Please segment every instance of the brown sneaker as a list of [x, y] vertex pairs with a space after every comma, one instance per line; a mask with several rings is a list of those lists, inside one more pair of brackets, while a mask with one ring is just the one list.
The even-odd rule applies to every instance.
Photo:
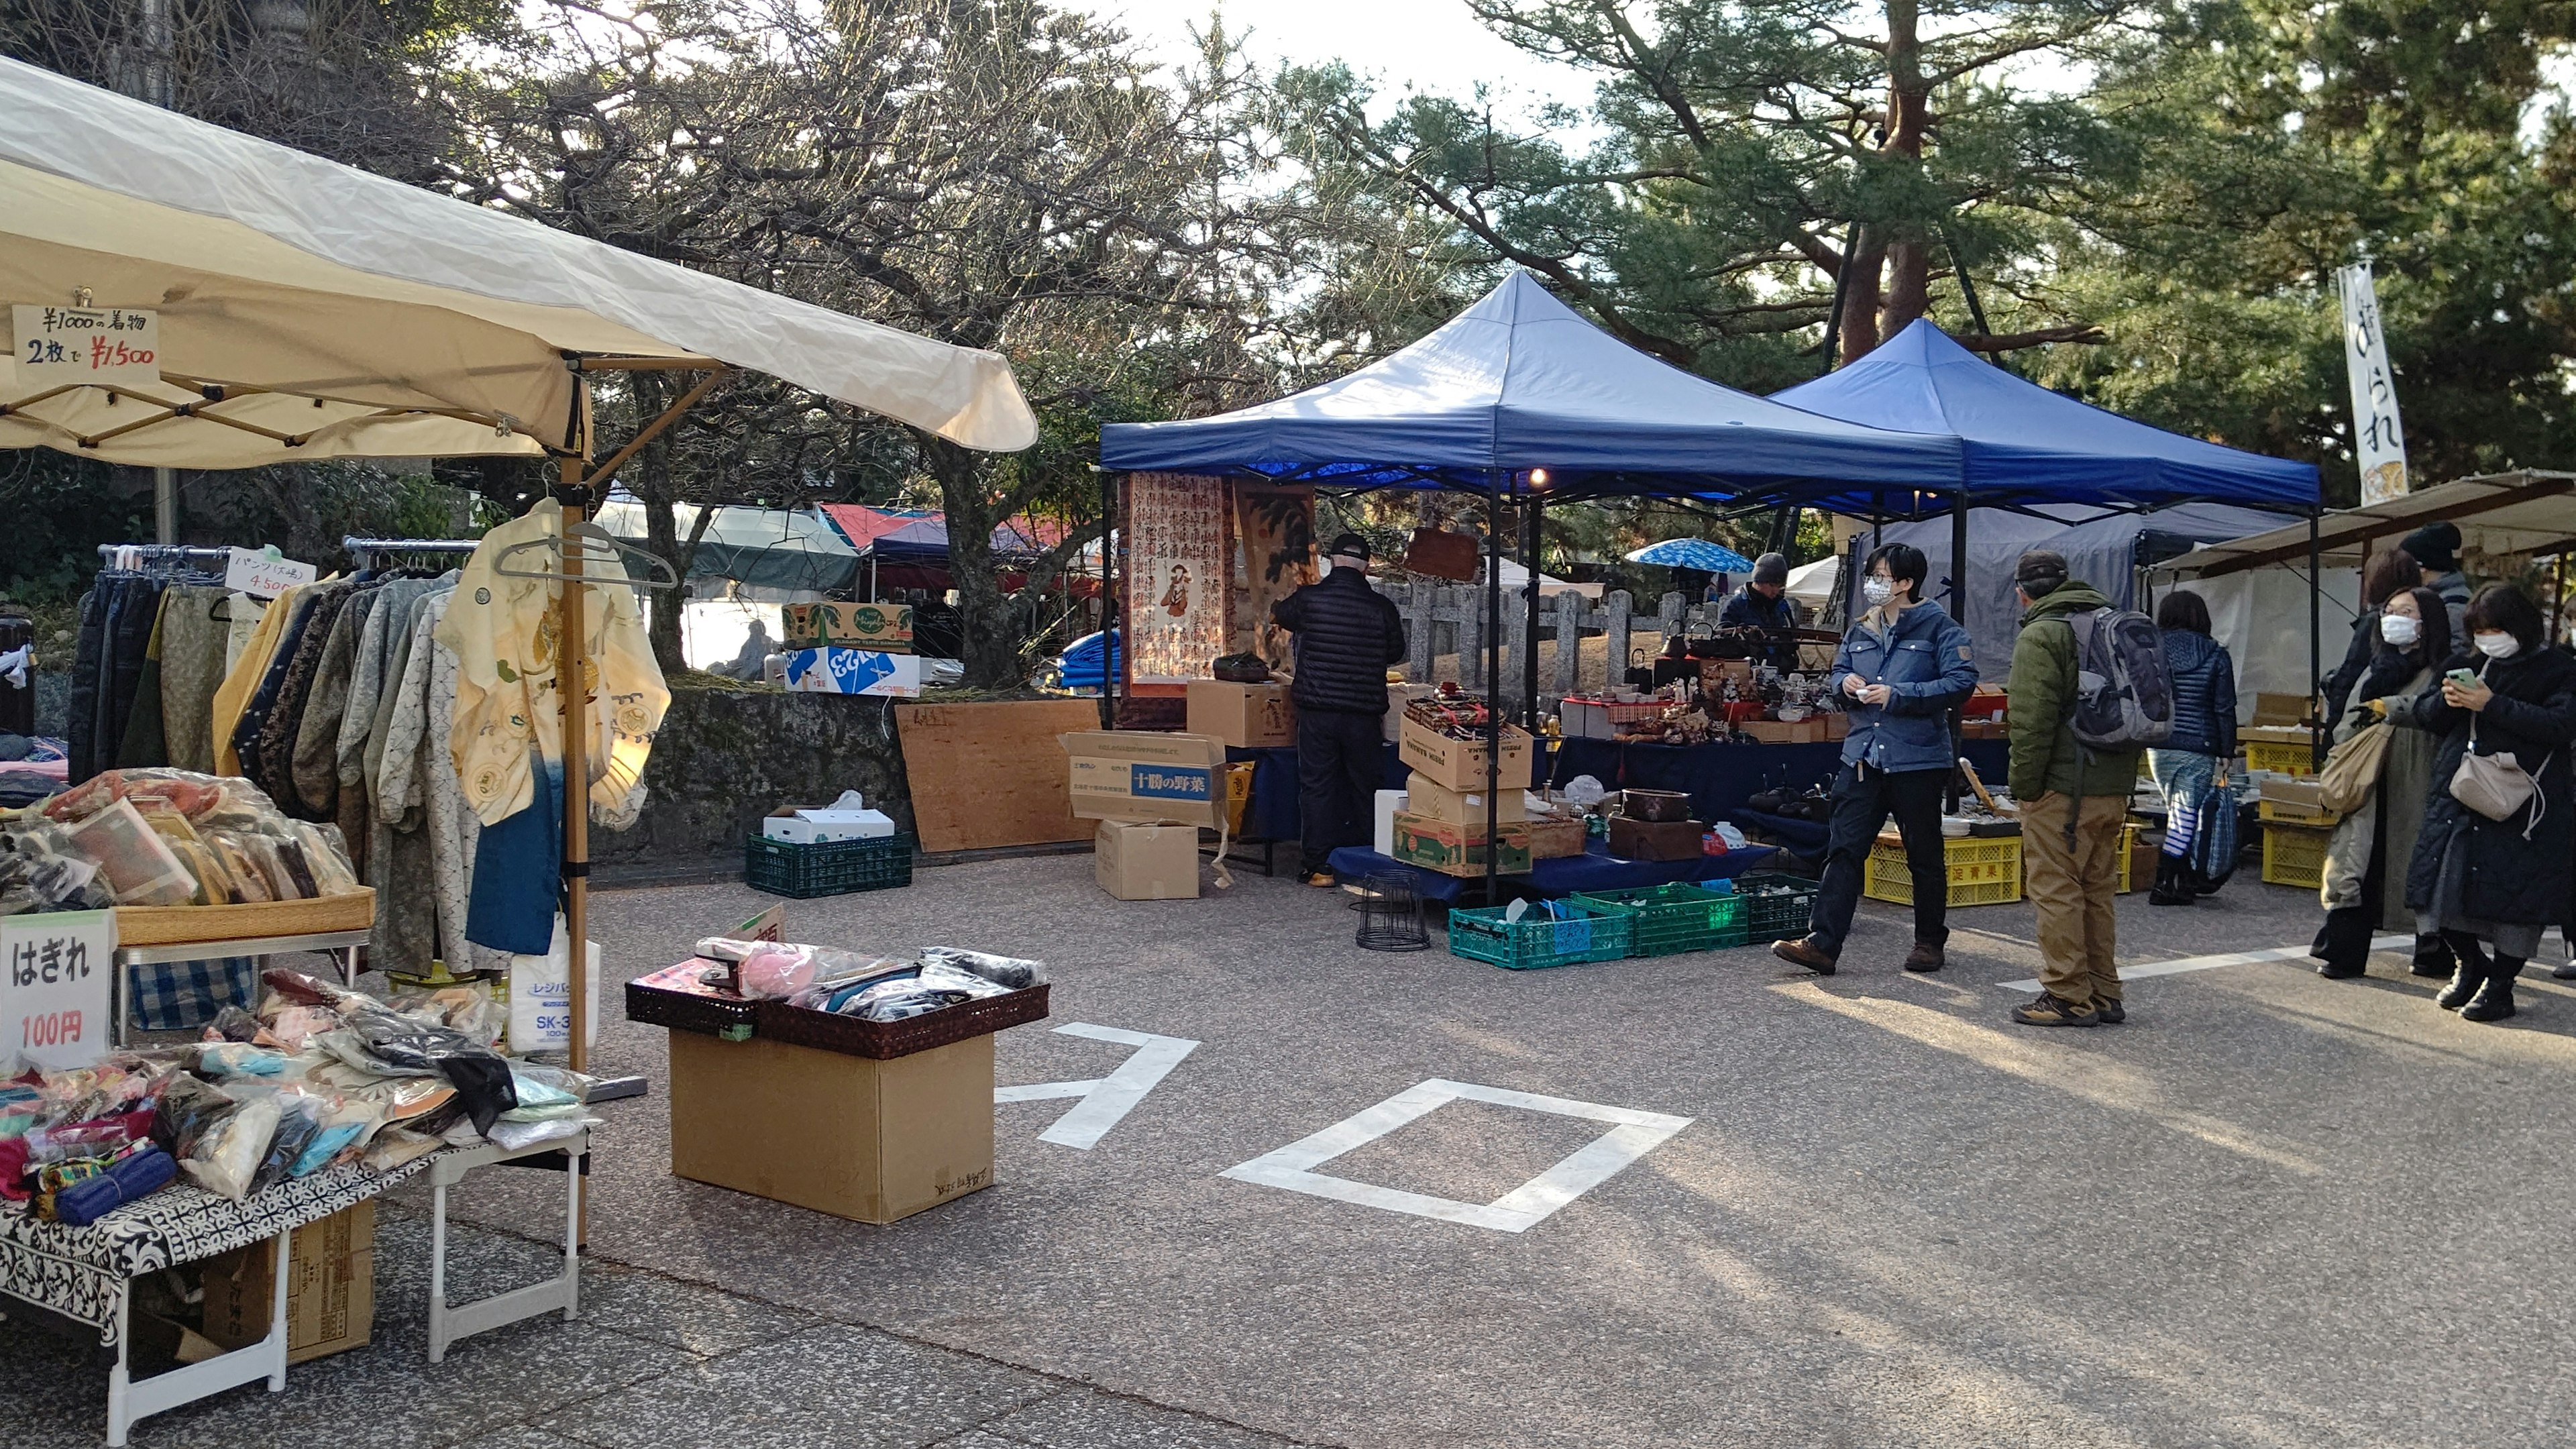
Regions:
[[1337, 884], [1337, 879], [1334, 873], [1328, 870], [1309, 873], [1304, 877], [1304, 883], [1310, 887], [1327, 888]]
[[1909, 972], [1926, 973], [1939, 971], [1944, 964], [1944, 951], [1942, 946], [1920, 941], [1916, 941], [1903, 962], [1903, 969]]
[[2125, 1022], [2126, 1017], [2124, 1005], [2119, 999], [2097, 996], [2092, 1004], [2101, 1024], [2108, 1025], [2116, 1025]]
[[1786, 939], [1775, 941], [1772, 948], [1777, 957], [1819, 975], [1833, 975], [1836, 970], [1836, 960], [1813, 943], [1813, 937], [1794, 940]]
[[2100, 1016], [2090, 1004], [2075, 1004], [2044, 991], [2036, 999], [2013, 1010], [2012, 1019], [2018, 1023], [2037, 1026], [2061, 1026], [2090, 1027], [2099, 1024]]

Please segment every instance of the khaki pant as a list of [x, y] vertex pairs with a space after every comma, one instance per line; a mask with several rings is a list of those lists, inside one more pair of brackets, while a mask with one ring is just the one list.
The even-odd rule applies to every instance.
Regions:
[[2030, 893], [2036, 909], [2039, 944], [2043, 958], [2039, 976], [2048, 993], [2076, 1005], [2121, 998], [2122, 991], [2114, 963], [2114, 910], [2119, 846], [2129, 801], [2123, 796], [2082, 797], [2071, 847], [2066, 836], [2069, 813], [2079, 802], [2053, 791], [2022, 808], [2023, 840]]

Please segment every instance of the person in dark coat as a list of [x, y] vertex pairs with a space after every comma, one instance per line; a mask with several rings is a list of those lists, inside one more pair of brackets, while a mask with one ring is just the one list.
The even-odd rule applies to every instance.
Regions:
[[1360, 534], [1345, 532], [1330, 545], [1326, 578], [1302, 587], [1274, 606], [1272, 620], [1294, 636], [1295, 673], [1290, 695], [1297, 714], [1303, 869], [1308, 885], [1333, 885], [1328, 857], [1334, 849], [1366, 840], [1374, 793], [1384, 778], [1384, 718], [1388, 695], [1385, 670], [1407, 657], [1406, 635], [1399, 610], [1367, 583], [1370, 547]]
[[[2407, 874], [2406, 905], [2416, 913], [2418, 932], [2439, 931], [2457, 956], [2458, 968], [2436, 1003], [2474, 1021], [2498, 1021], [2516, 1014], [2513, 981], [2537, 947], [2544, 928], [2565, 918], [2576, 877], [2576, 792], [2570, 791], [2569, 745], [2576, 740], [2576, 661], [2546, 641], [2541, 615], [2529, 599], [2504, 584], [2489, 584], [2472, 599], [2463, 616], [2475, 649], [2454, 659], [2441, 680], [2390, 710], [2440, 738], [2423, 822]], [[2484, 757], [2509, 753], [2536, 784], [2532, 797], [2502, 821], [2488, 820], [2452, 796], [2449, 784], [2471, 750]], [[2463, 669], [2476, 676], [2464, 684], [2453, 675]]]
[[[1795, 604], [1784, 595], [1789, 563], [1782, 553], [1768, 552], [1758, 558], [1749, 584], [1727, 601], [1720, 611], [1720, 628], [1757, 628], [1769, 631], [1787, 631], [1797, 627]], [[1797, 643], [1777, 632], [1769, 644], [1753, 657], [1757, 663], [1767, 662], [1786, 672], [1798, 668]]]
[[[2420, 836], [2439, 740], [2412, 724], [2411, 711], [2399, 707], [2427, 691], [2455, 659], [2444, 601], [2429, 589], [2417, 588], [2390, 593], [2375, 615], [2382, 641], [2371, 668], [2357, 682], [2355, 700], [2338, 733], [2337, 744], [2382, 717], [2393, 727], [2370, 795], [2337, 823], [2330, 838], [2319, 898], [2328, 911], [2315, 951], [2319, 974], [2331, 980], [2363, 977], [2376, 931], [2414, 931], [2416, 917], [2405, 907], [2402, 875]], [[2457, 969], [2455, 955], [2437, 932], [2415, 935], [2411, 974], [2446, 979]]]
[[2465, 611], [2472, 595], [2455, 556], [2463, 540], [2457, 525], [2439, 520], [2407, 536], [2399, 545], [2421, 566], [2423, 586], [2431, 589], [2444, 599], [2455, 639], [2466, 639]]
[[2187, 855], [2171, 830], [2172, 850], [2160, 851], [2150, 897], [2151, 905], [2186, 905], [2217, 888], [2204, 874], [2195, 878], [2192, 858], [2213, 862], [2233, 861], [2236, 842], [2236, 794], [2232, 783], [2219, 783], [2236, 750], [2235, 668], [2230, 652], [2211, 637], [2211, 619], [2205, 601], [2193, 591], [2175, 590], [2159, 604], [2156, 618], [2173, 687], [2172, 732], [2166, 744], [2149, 750], [2151, 773], [2168, 798], [2169, 819], [2199, 808], [2199, 831], [2208, 832], [2207, 841], [2194, 837]]
[[[2381, 611], [2389, 597], [2421, 585], [2423, 571], [2417, 560], [2402, 547], [2373, 555], [2363, 570], [2361, 596], [2363, 607], [2355, 620], [2344, 661], [2322, 682], [2326, 703], [2324, 717], [2329, 723], [2344, 718], [2354, 690], [2386, 647], [2380, 625]], [[2445, 615], [2445, 638], [2460, 638], [2448, 629], [2453, 616]], [[2459, 603], [2464, 610], [2466, 599], [2464, 594]]]

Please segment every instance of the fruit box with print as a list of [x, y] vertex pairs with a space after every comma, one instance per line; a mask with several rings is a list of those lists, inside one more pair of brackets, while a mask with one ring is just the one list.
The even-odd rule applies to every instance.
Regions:
[[913, 610], [907, 605], [872, 602], [834, 602], [787, 604], [781, 612], [785, 643], [791, 648], [841, 646], [909, 655], [913, 648]]
[[828, 646], [793, 650], [786, 655], [786, 688], [792, 692], [820, 692], [859, 696], [914, 698], [921, 694], [922, 671], [920, 658], [914, 655]]

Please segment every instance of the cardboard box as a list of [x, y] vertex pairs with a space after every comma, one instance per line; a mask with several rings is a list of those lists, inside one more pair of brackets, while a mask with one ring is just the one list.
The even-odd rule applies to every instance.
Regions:
[[828, 646], [791, 650], [786, 656], [786, 688], [792, 692], [821, 692], [856, 696], [914, 698], [922, 694], [922, 661], [915, 655]]
[[886, 1224], [993, 1184], [995, 1039], [989, 1033], [907, 1056], [877, 1060], [753, 1037], [737, 1043], [692, 1031], [670, 1031], [668, 1092], [672, 1170], [678, 1176], [862, 1222]]
[[[1394, 859], [1447, 875], [1482, 876], [1486, 867], [1486, 840], [1482, 823], [1471, 826], [1453, 824], [1405, 811], [1394, 814]], [[1526, 822], [1499, 826], [1500, 849], [1496, 868], [1503, 873], [1527, 872], [1532, 861], [1530, 828]]]
[[[1826, 717], [1812, 716], [1796, 722], [1761, 720], [1739, 722], [1735, 727], [1740, 732], [1761, 743], [1817, 743], [1826, 740]], [[1830, 718], [1842, 719], [1838, 714]]]
[[2273, 692], [2257, 692], [2254, 712], [2249, 723], [2256, 726], [2293, 726], [2306, 719], [2310, 711], [2310, 701], [2301, 695]]
[[877, 809], [850, 811], [801, 810], [765, 817], [762, 834], [767, 838], [792, 843], [815, 843], [890, 836], [895, 833], [895, 822]]
[[1850, 725], [1849, 715], [1840, 711], [1829, 711], [1814, 717], [1822, 726], [1822, 739], [1827, 742], [1838, 742], [1848, 737]]
[[1623, 816], [1612, 816], [1609, 823], [1608, 849], [1611, 857], [1639, 861], [1667, 861], [1696, 859], [1703, 854], [1704, 823], [1695, 820], [1660, 822], [1639, 821]]
[[[1400, 759], [1421, 777], [1452, 790], [1483, 790], [1487, 780], [1486, 740], [1480, 735], [1472, 740], [1455, 739], [1408, 717], [1402, 720], [1398, 738]], [[1531, 764], [1533, 738], [1526, 732], [1508, 725], [1502, 727], [1499, 781], [1510, 788], [1526, 788], [1533, 778]]]
[[2316, 779], [2289, 779], [2266, 777], [2261, 782], [2259, 798], [2293, 808], [2303, 808], [2320, 813], [2324, 812], [2323, 783]]
[[[1481, 787], [1471, 792], [1450, 789], [1417, 772], [1408, 778], [1406, 809], [1412, 813], [1455, 824], [1471, 824], [1481, 828], [1487, 820], [1485, 795]], [[1528, 819], [1524, 790], [1507, 783], [1496, 794], [1496, 815], [1502, 823], [1517, 823]]]
[[[288, 1267], [289, 1363], [300, 1363], [367, 1345], [372, 1329], [375, 1203], [370, 1199], [293, 1230]], [[203, 1336], [227, 1351], [256, 1343], [268, 1335], [275, 1279], [275, 1244], [273, 1239], [209, 1258], [204, 1265]]]
[[1544, 818], [1533, 818], [1529, 823], [1532, 860], [1540, 860], [1578, 856], [1587, 852], [1586, 819], [1578, 813]]
[[1212, 736], [1192, 733], [1087, 730], [1065, 733], [1058, 738], [1069, 759], [1068, 793], [1073, 816], [1080, 819], [1183, 824], [1217, 829], [1223, 824], [1226, 794], [1224, 742]]
[[1095, 836], [1095, 879], [1115, 899], [1130, 901], [1198, 898], [1200, 892], [1198, 827], [1191, 825], [1147, 824], [1103, 820]]
[[1191, 680], [1185, 687], [1188, 731], [1213, 736], [1234, 748], [1259, 748], [1295, 745], [1296, 720], [1287, 685], [1281, 683], [1245, 684], [1216, 680]]
[[913, 609], [908, 605], [884, 603], [824, 602], [786, 605], [781, 612], [785, 641], [790, 648], [840, 645], [890, 653], [913, 652]]

